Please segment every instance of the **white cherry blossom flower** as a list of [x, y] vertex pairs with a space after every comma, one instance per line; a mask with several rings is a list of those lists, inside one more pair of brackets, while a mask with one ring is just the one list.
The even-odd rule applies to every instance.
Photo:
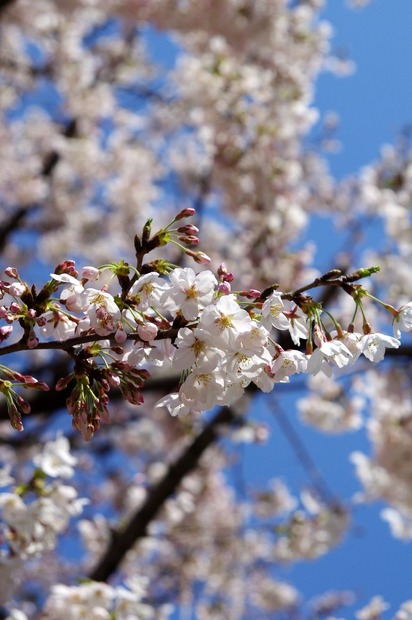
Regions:
[[255, 354], [258, 355], [262, 355], [268, 344], [269, 334], [267, 329], [254, 321], [252, 321], [250, 330], [239, 335], [239, 344], [241, 352], [250, 356]]
[[[412, 538], [412, 519], [410, 515], [405, 515], [396, 509], [387, 507], [380, 512], [381, 518], [389, 524], [391, 533], [395, 538], [406, 541], [410, 541]], [[411, 620], [412, 620], [412, 604], [411, 606]]]
[[381, 596], [374, 596], [368, 604], [355, 613], [356, 618], [359, 620], [375, 620], [380, 617], [382, 613], [388, 609], [391, 606], [385, 602]]
[[293, 350], [287, 350], [281, 352], [278, 357], [273, 360], [270, 367], [271, 373], [273, 373], [275, 382], [288, 382], [290, 376], [306, 371], [308, 361], [306, 356], [302, 352]]
[[80, 302], [90, 320], [90, 327], [94, 329], [97, 334], [104, 336], [116, 331], [116, 323], [121, 319], [121, 313], [112, 295], [106, 291], [92, 288], [88, 288], [83, 290], [79, 297]]
[[215, 371], [204, 372], [200, 369], [194, 369], [189, 375], [179, 389], [179, 394], [182, 401], [191, 405], [193, 409], [205, 410], [214, 406], [224, 394], [225, 390], [225, 378], [224, 373], [216, 369]]
[[341, 368], [352, 362], [353, 358], [351, 353], [344, 343], [340, 340], [323, 341], [317, 349], [310, 355], [307, 366], [307, 372], [311, 374], [316, 374], [321, 371], [330, 377], [332, 373], [331, 364]]
[[167, 408], [171, 416], [175, 417], [175, 416], [179, 417], [187, 414], [190, 412], [197, 411], [187, 402], [183, 402], [180, 393], [171, 393], [157, 401], [155, 408], [163, 407]]
[[402, 331], [412, 331], [412, 302], [409, 302], [400, 308], [399, 313], [393, 320], [393, 324], [394, 336], [399, 339]]
[[77, 328], [77, 323], [70, 319], [67, 315], [62, 312], [54, 311], [50, 310], [41, 315], [41, 319], [42, 323], [38, 328], [39, 335], [45, 338], [51, 338], [62, 341], [74, 336]]
[[290, 326], [290, 322], [283, 312], [285, 308], [280, 291], [275, 291], [264, 301], [262, 309], [262, 325], [268, 329], [274, 327], [279, 330], [287, 330]]
[[164, 292], [170, 288], [168, 284], [163, 280], [162, 280], [157, 272], [151, 272], [142, 276], [134, 283], [129, 292], [129, 296], [138, 300], [138, 308], [143, 311], [146, 311], [149, 307], [154, 306], [158, 308], [159, 306], [160, 299]]
[[171, 287], [165, 292], [162, 298], [165, 308], [174, 313], [179, 310], [187, 321], [196, 320], [200, 310], [206, 307], [212, 301], [217, 283], [215, 276], [209, 271], [204, 271], [196, 274], [192, 268], [176, 269], [170, 274], [170, 283]]
[[380, 362], [384, 357], [387, 348], [399, 348], [400, 342], [398, 339], [384, 334], [375, 332], [363, 336], [359, 343], [359, 348], [361, 352], [368, 359], [373, 362]]
[[198, 328], [193, 331], [186, 327], [179, 330], [175, 343], [177, 350], [175, 350], [173, 357], [173, 367], [179, 370], [190, 369], [194, 364], [204, 372], [208, 372], [216, 367], [225, 355], [223, 351], [212, 345], [212, 336], [204, 330]]
[[252, 327], [252, 321], [248, 313], [239, 306], [235, 299], [235, 296], [231, 294], [218, 299], [216, 303], [206, 307], [202, 314], [199, 324], [199, 326], [209, 332], [215, 339], [216, 346], [226, 347], [229, 349], [237, 349], [237, 342], [239, 335], [250, 331]]
[[62, 290], [60, 296], [60, 300], [65, 303], [66, 307], [69, 311], [75, 312], [84, 311], [84, 305], [81, 301], [80, 296], [84, 289], [83, 285], [75, 278], [67, 274], [63, 273], [64, 274], [50, 274], [52, 278], [60, 282], [67, 283], [70, 285]]
[[41, 454], [36, 455], [33, 459], [34, 464], [45, 472], [48, 476], [53, 477], [71, 478], [74, 474], [73, 466], [77, 464], [77, 460], [70, 452], [70, 445], [67, 437], [60, 435], [54, 441], [50, 441], [46, 443]]
[[400, 608], [397, 612], [394, 618], [394, 620], [412, 620], [412, 600], [408, 600], [404, 602], [403, 602]]
[[293, 342], [298, 347], [301, 339], [307, 339], [308, 335], [307, 324], [307, 317], [302, 312], [300, 308], [294, 303], [289, 300], [284, 300], [283, 303], [284, 312], [289, 320], [289, 324], [288, 328]]

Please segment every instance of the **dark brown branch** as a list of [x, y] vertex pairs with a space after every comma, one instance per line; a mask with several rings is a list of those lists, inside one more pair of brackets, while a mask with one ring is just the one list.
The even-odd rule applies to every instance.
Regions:
[[[18, 207], [15, 211], [11, 213], [7, 220], [0, 225], [0, 254], [4, 251], [10, 236], [14, 231], [18, 230], [32, 211], [39, 208], [40, 205], [34, 204]], [[51, 177], [54, 169], [60, 159], [60, 154], [56, 151], [52, 149], [44, 158], [41, 173], [43, 177]], [[65, 127], [63, 135], [68, 138], [72, 138], [76, 136], [76, 120], [72, 119]], [[0, 0], [0, 12], [8, 4], [15, 0]]]
[[7, 8], [7, 7], [15, 2], [15, 0], [0, 0], [0, 13]]
[[[29, 206], [20, 207], [14, 211], [6, 221], [0, 225], [0, 253], [3, 252], [9, 237], [11, 233], [19, 228], [21, 224], [29, 213], [37, 207], [34, 205], [27, 205]], [[1, 5], [0, 10], [1, 12]]]
[[[34, 350], [61, 350], [67, 352], [75, 346], [102, 341], [110, 340], [113, 346], [117, 344], [114, 339], [114, 334], [109, 334], [104, 336], [94, 333], [69, 338], [63, 341], [55, 341], [39, 342]], [[20, 340], [12, 344], [0, 347], [0, 357], [6, 355], [23, 351], [29, 351], [33, 350], [26, 342]], [[162, 340], [176, 337], [178, 332], [178, 328], [172, 327], [166, 330], [160, 330], [155, 339], [156, 340]], [[134, 341], [140, 340], [139, 334], [127, 334], [127, 340]]]
[[171, 464], [165, 476], [156, 486], [152, 487], [143, 506], [139, 509], [124, 528], [113, 532], [111, 541], [104, 555], [89, 575], [90, 579], [98, 581], [106, 581], [115, 573], [126, 554], [138, 540], [146, 535], [148, 525], [157, 515], [167, 499], [171, 497], [176, 491], [183, 478], [196, 468], [201, 457], [208, 447], [218, 440], [220, 435], [219, 429], [223, 425], [230, 425], [235, 421], [236, 417], [232, 409], [228, 407], [222, 407], [212, 420], [207, 424], [203, 430], [177, 460]]

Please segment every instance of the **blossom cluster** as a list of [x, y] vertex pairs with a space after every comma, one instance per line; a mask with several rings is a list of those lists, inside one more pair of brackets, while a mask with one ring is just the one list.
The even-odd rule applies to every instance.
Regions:
[[72, 478], [77, 460], [70, 452], [69, 440], [61, 435], [55, 439], [45, 443], [42, 451], [37, 453], [33, 458], [34, 469], [28, 482], [17, 482], [11, 474], [11, 467], [3, 467], [0, 471], [0, 482], [2, 489], [0, 496], [1, 534], [1, 574], [0, 599], [2, 603], [7, 603], [18, 582], [18, 576], [25, 562], [38, 558], [55, 549], [59, 535], [65, 532], [72, 518], [80, 515], [89, 500], [78, 497], [78, 493], [74, 486], [63, 483], [64, 480]]
[[[270, 392], [276, 383], [289, 381], [291, 376], [300, 373], [332, 375], [333, 370], [352, 366], [361, 355], [373, 362], [381, 362], [387, 348], [398, 349], [401, 330], [411, 330], [411, 302], [398, 310], [372, 296], [357, 281], [376, 272], [378, 268], [361, 269], [347, 276], [335, 269], [296, 291], [282, 292], [275, 286], [260, 290], [232, 291], [233, 276], [222, 263], [216, 274], [207, 269], [197, 273], [191, 267], [178, 267], [160, 259], [144, 264], [144, 257], [156, 248], [173, 242], [198, 263], [208, 263], [208, 256], [184, 246], [196, 244], [198, 229], [190, 224], [180, 226], [180, 220], [193, 215], [194, 209], [184, 209], [164, 228], [152, 235], [150, 219], [145, 225], [141, 237], [135, 236], [137, 266], [133, 268], [123, 261], [99, 267], [86, 266], [79, 275], [72, 260], [61, 263], [39, 293], [22, 281], [16, 269], [9, 267], [4, 271], [9, 280], [1, 282], [3, 302], [0, 313], [5, 325], [1, 328], [3, 340], [11, 338], [16, 327], [24, 330], [19, 343], [3, 347], [2, 354], [25, 348], [56, 347], [66, 351], [74, 360], [74, 370], [57, 382], [56, 389], [63, 390], [75, 383], [66, 402], [75, 427], [88, 440], [102, 423], [109, 421], [108, 403], [110, 389], [119, 389], [124, 399], [135, 405], [143, 403], [142, 389], [148, 376], [147, 366], [169, 365], [181, 374], [180, 387], [160, 400], [157, 406], [166, 406], [172, 415], [182, 415], [236, 402], [251, 383], [263, 392]], [[352, 321], [345, 330], [321, 304], [303, 293], [319, 286], [340, 287], [351, 296], [355, 307]], [[48, 389], [43, 383], [2, 367], [3, 377], [0, 390], [6, 398], [12, 425], [22, 431], [21, 413], [29, 413], [30, 404], [15, 393], [16, 384], [25, 388]], [[391, 313], [396, 337], [373, 331], [366, 318], [363, 299], [370, 297]], [[357, 312], [363, 317], [361, 331], [354, 329]], [[293, 347], [282, 347], [285, 331]], [[59, 298], [53, 297], [60, 290]]]

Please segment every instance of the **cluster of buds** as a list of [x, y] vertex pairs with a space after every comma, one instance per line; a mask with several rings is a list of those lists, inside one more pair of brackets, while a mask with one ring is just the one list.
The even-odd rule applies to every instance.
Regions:
[[35, 377], [28, 375], [24, 375], [3, 365], [0, 365], [0, 391], [5, 398], [11, 423], [14, 428], [19, 431], [23, 430], [21, 414], [29, 414], [31, 410], [29, 402], [16, 392], [15, 388], [34, 389], [42, 391], [48, 391], [50, 387], [43, 381], [38, 381]]

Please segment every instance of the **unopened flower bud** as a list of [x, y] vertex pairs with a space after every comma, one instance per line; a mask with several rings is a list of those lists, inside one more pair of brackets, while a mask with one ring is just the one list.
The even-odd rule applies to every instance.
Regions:
[[186, 254], [194, 259], [196, 263], [201, 264], [209, 264], [211, 261], [210, 257], [204, 253], [200, 251], [196, 252], [194, 252], [190, 250], [186, 250], [185, 252]]
[[143, 324], [138, 326], [137, 332], [142, 341], [148, 341], [153, 340], [156, 336], [158, 332], [158, 330], [157, 326], [150, 322], [147, 322]]
[[178, 221], [185, 218], [193, 216], [195, 213], [196, 212], [194, 208], [184, 208], [174, 219], [174, 221]]
[[33, 349], [36, 348], [39, 342], [39, 339], [35, 336], [34, 332], [33, 334], [32, 332], [27, 340], [27, 347], [28, 345], [29, 349]]
[[118, 376], [111, 373], [109, 375], [109, 380], [110, 384], [114, 387], [119, 387], [121, 382], [120, 378]]
[[195, 226], [192, 224], [187, 224], [183, 226], [182, 226], [177, 229], [177, 232], [187, 235], [196, 235], [199, 233], [199, 229]]
[[226, 282], [221, 282], [219, 285], [218, 289], [222, 294], [227, 295], [231, 293], [231, 287], [230, 283]]
[[98, 280], [100, 273], [99, 269], [95, 267], [91, 266], [85, 266], [82, 270], [82, 271], [81, 275], [82, 279], [86, 279], [91, 281], [95, 281]]
[[19, 275], [17, 269], [16, 269], [13, 267], [7, 267], [4, 271], [5, 274], [9, 277], [16, 278], [14, 279], [19, 279]]
[[17, 399], [20, 411], [24, 414], [29, 414], [31, 410], [31, 407], [29, 403], [24, 399], [20, 396], [17, 396]]
[[143, 244], [145, 244], [149, 241], [152, 227], [152, 223], [153, 219], [149, 218], [146, 222], [143, 228], [142, 235], [142, 240]]
[[256, 299], [260, 297], [261, 295], [260, 291], [259, 291], [255, 289], [248, 289], [250, 290], [240, 292], [239, 295], [246, 297], [249, 299]]
[[119, 327], [116, 332], [114, 337], [115, 341], [119, 344], [123, 344], [127, 338], [127, 335], [123, 328], [124, 327]]
[[119, 355], [123, 355], [124, 353], [124, 349], [122, 347], [118, 346], [114, 346], [109, 349], [115, 353], [115, 354]]
[[64, 273], [65, 273], [73, 277], [77, 278], [78, 274], [78, 272], [75, 268], [75, 261], [70, 259], [67, 259], [58, 265], [54, 271], [54, 273], [60, 275]]
[[184, 244], [193, 246], [198, 245], [199, 241], [199, 240], [196, 236], [192, 235], [189, 235], [185, 236], [180, 236], [178, 239]]
[[1, 342], [8, 338], [11, 333], [12, 333], [13, 329], [14, 328], [10, 325], [6, 325], [8, 326], [2, 326], [0, 329], [0, 342]]

